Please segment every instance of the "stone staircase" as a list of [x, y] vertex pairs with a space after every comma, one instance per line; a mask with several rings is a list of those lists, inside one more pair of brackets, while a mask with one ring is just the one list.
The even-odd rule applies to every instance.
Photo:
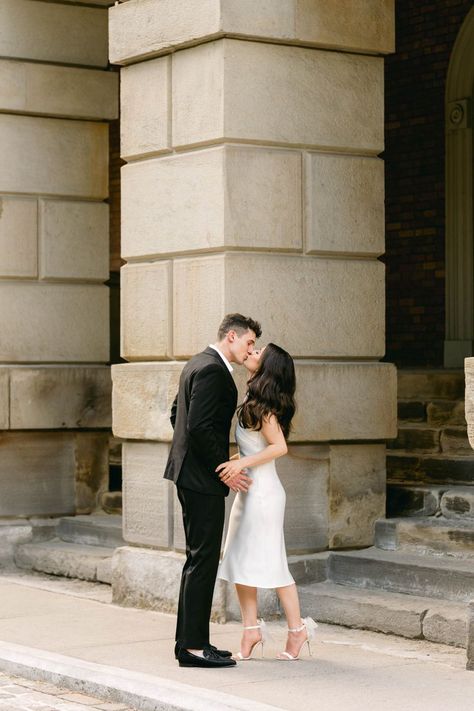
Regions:
[[399, 371], [398, 390], [399, 430], [397, 439], [387, 444], [387, 518], [376, 522], [374, 547], [358, 551], [336, 551], [326, 554], [325, 568], [321, 571], [320, 582], [300, 586], [303, 611], [321, 621], [466, 647], [468, 604], [474, 597], [474, 452], [468, 444], [464, 414], [464, 374], [460, 371]]
[[14, 557], [15, 564], [20, 568], [66, 577], [111, 584], [112, 574], [112, 557], [116, 548], [125, 544], [122, 535], [122, 517], [118, 515], [99, 514], [73, 516], [60, 518], [49, 539], [21, 544], [16, 547]]

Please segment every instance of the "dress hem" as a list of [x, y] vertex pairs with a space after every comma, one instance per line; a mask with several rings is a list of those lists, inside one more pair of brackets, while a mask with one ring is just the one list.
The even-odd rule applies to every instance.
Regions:
[[244, 585], [250, 587], [255, 587], [261, 589], [272, 589], [289, 586], [295, 584], [295, 581], [282, 583], [272, 584], [271, 585], [267, 584], [263, 585], [257, 583], [257, 584], [253, 582], [251, 583], [239, 580], [232, 580], [226, 577], [218, 575], [216, 579], [220, 579], [233, 584], [237, 584]]

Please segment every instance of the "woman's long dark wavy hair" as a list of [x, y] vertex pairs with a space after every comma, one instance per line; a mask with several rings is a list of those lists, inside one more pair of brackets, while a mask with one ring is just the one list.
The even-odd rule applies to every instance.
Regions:
[[257, 369], [248, 382], [248, 391], [245, 401], [238, 409], [238, 418], [242, 427], [254, 430], [261, 430], [263, 419], [271, 415], [275, 415], [286, 439], [288, 438], [291, 428], [291, 424], [296, 408], [294, 397], [296, 383], [294, 363], [290, 355], [283, 349], [277, 345], [269, 343], [263, 352]]

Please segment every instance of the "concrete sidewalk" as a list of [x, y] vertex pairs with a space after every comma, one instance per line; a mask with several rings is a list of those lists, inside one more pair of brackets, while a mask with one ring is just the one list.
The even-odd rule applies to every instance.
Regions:
[[[304, 709], [367, 711], [400, 709], [443, 711], [449, 706], [459, 711], [471, 711], [474, 695], [474, 673], [465, 670], [465, 650], [328, 625], [319, 625], [312, 656], [293, 663], [274, 660], [276, 651], [284, 646], [285, 630], [283, 623], [270, 623], [276, 642], [265, 650], [265, 658], [239, 664], [236, 668], [216, 670], [180, 669], [172, 656], [175, 616], [140, 610], [120, 608], [110, 603], [110, 587], [93, 584], [12, 573], [0, 577], [0, 670], [33, 678], [41, 678], [70, 688], [142, 709], [201, 709], [221, 711], [231, 709], [263, 711], [274, 708], [296, 711]], [[212, 641], [221, 647], [237, 650], [240, 636], [239, 624], [213, 625]]]

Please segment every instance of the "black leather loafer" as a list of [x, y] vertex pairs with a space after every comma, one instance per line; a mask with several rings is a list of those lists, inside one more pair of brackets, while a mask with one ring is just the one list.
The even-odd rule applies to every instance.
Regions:
[[236, 660], [221, 657], [212, 650], [206, 647], [203, 651], [203, 657], [195, 655], [183, 649], [179, 649], [177, 658], [180, 667], [220, 668], [227, 667], [236, 666]]
[[[206, 648], [210, 649], [223, 658], [231, 658], [232, 656], [232, 652], [227, 650], [223, 650], [217, 649], [214, 645], [208, 644], [210, 645], [206, 645]], [[178, 659], [178, 653], [180, 648], [177, 642], [176, 642], [174, 650], [175, 659]]]

